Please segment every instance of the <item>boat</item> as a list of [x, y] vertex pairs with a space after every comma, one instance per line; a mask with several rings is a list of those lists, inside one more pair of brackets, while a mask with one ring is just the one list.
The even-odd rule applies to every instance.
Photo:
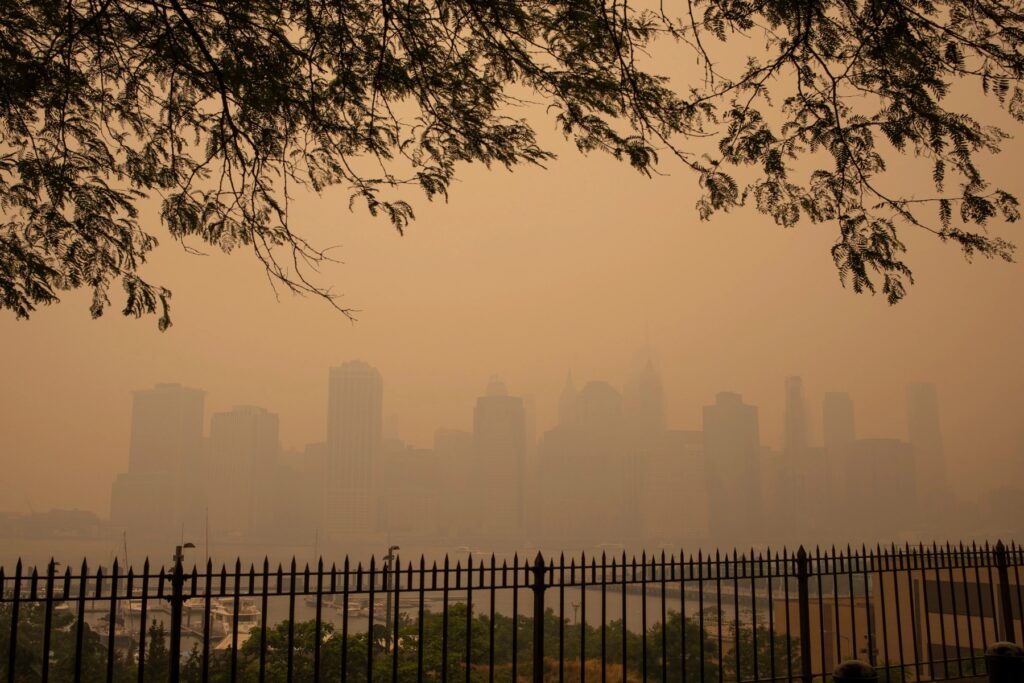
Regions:
[[262, 620], [262, 614], [254, 599], [240, 597], [237, 616], [234, 607], [234, 598], [216, 598], [211, 601], [210, 618], [210, 632], [216, 636], [231, 636], [237, 618], [239, 636], [259, 626]]

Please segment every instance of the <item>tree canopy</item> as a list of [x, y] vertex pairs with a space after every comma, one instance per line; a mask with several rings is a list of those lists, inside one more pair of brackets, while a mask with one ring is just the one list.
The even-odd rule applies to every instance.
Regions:
[[[0, 7], [0, 306], [23, 318], [72, 289], [92, 292], [91, 313], [99, 317], [115, 297], [126, 315], [156, 314], [161, 330], [170, 324], [168, 289], [144, 278], [139, 269], [157, 242], [139, 208], [146, 196], [159, 200], [159, 219], [175, 241], [251, 251], [277, 286], [322, 297], [349, 314], [315, 272], [327, 255], [289, 220], [289, 201], [296, 188], [346, 187], [354, 204], [404, 230], [414, 215], [409, 193], [444, 198], [461, 162], [501, 165], [544, 164], [553, 154], [539, 143], [528, 110], [540, 105], [582, 152], [603, 151], [649, 175], [672, 163], [692, 171], [701, 191], [696, 210], [702, 218], [748, 203], [785, 228], [802, 220], [834, 226], [833, 258], [841, 280], [855, 291], [878, 291], [895, 304], [912, 281], [901, 231], [919, 228], [974, 255], [1012, 260], [1013, 244], [985, 231], [991, 220], [1018, 220], [1016, 195], [989, 182], [985, 165], [1009, 136], [996, 123], [1024, 121], [1024, 5], [1017, 0], [665, 0], [643, 3], [614, 0], [9, 0]], [[921, 178], [886, 176], [887, 163], [902, 155], [918, 157]], [[978, 112], [955, 108], [952, 90], [967, 92]], [[736, 45], [749, 54], [744, 61], [717, 57]]]

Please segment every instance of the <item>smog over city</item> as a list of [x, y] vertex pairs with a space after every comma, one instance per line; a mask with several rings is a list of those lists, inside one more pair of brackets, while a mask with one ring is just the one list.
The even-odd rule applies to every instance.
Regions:
[[[884, 680], [954, 680], [948, 653], [959, 651], [958, 675], [980, 675], [987, 644], [1024, 633], [1024, 550], [1024, 272], [1018, 262], [1024, 84], [1020, 7], [1007, 1], [858, 3], [596, 3], [354, 2], [351, 8], [173, 1], [167, 6], [117, 1], [0, 11], [0, 116], [0, 669], [16, 680], [141, 678], [205, 681], [221, 665], [228, 680], [261, 680], [287, 649], [287, 678], [320, 675], [322, 648], [345, 680], [500, 677], [577, 681], [618, 665], [623, 681], [692, 674], [707, 681], [825, 680], [844, 658], [883, 668]], [[489, 646], [448, 659], [425, 646], [424, 628], [448, 628], [449, 613], [492, 634]], [[497, 652], [493, 634], [546, 606], [557, 621], [534, 627], [531, 653]], [[955, 644], [916, 632], [905, 637], [922, 651], [903, 653], [901, 610], [930, 625], [927, 600], [940, 601], [935, 629], [958, 627]], [[709, 654], [667, 655], [668, 627], [703, 634]], [[649, 621], [661, 652], [627, 657], [628, 638], [647, 638]], [[619, 618], [622, 654], [605, 653], [606, 625]], [[928, 566], [949, 572], [927, 584], [899, 571]], [[307, 620], [319, 636], [295, 650], [292, 629]], [[968, 596], [986, 568], [992, 606]], [[268, 622], [289, 646], [266, 646]], [[369, 669], [348, 671], [350, 645]], [[147, 618], [147, 600], [166, 600], [169, 605]], [[711, 634], [704, 600], [718, 601]], [[540, 654], [545, 627], [561, 634]], [[599, 584], [602, 609], [586, 595]]]
[[[967, 262], [955, 251], [908, 233], [917, 283], [899, 305], [841, 287], [828, 254], [832, 233], [810, 224], [783, 231], [746, 206], [702, 223], [691, 214], [696, 195], [674, 175], [647, 179], [610, 160], [580, 158], [552, 140], [561, 157], [546, 170], [466, 171], [447, 204], [425, 204], [404, 238], [332, 197], [296, 200], [293, 221], [339, 244], [344, 263], [325, 266], [317, 278], [344, 290], [344, 303], [358, 310], [352, 323], [321, 301], [274, 292], [259, 264], [213, 251], [198, 257], [171, 244], [155, 253], [148, 268], [173, 290], [174, 326], [161, 333], [151, 321], [87, 315], [87, 296], [73, 293], [27, 322], [3, 318], [2, 376], [4, 557], [43, 552], [107, 556], [123, 543], [158, 552], [181, 539], [205, 544], [208, 519], [210, 554], [263, 554], [267, 548], [312, 554], [314, 543], [346, 552], [349, 539], [322, 516], [333, 504], [361, 510], [352, 548], [367, 553], [394, 540], [415, 549], [467, 546], [507, 554], [541, 546], [649, 548], [823, 542], [867, 542], [991, 535], [1017, 531], [1024, 483], [1024, 429], [1022, 425], [1024, 322], [1017, 303], [1024, 277], [1016, 264]], [[727, 506], [761, 520], [754, 533], [712, 533], [713, 459], [702, 431], [724, 391], [749, 407], [749, 443], [720, 445], [733, 467], [755, 467], [759, 501], [733, 490]], [[341, 449], [350, 429], [369, 440], [365, 473], [332, 491], [322, 472], [330, 439]], [[864, 440], [853, 454], [827, 444], [822, 404], [835, 393], [847, 394], [854, 423], [845, 440]], [[363, 367], [374, 379], [350, 399], [358, 404], [331, 417], [332, 373]], [[914, 441], [909, 421], [916, 384], [932, 385], [919, 400], [935, 431]], [[860, 476], [886, 479], [887, 463], [906, 458], [909, 468], [892, 491], [883, 494]], [[161, 474], [152, 484], [169, 498], [132, 490], [134, 472]], [[876, 516], [875, 495], [890, 496], [876, 527], [850, 525]], [[40, 517], [50, 510], [87, 512], [81, 520]], [[586, 414], [576, 418], [566, 400], [583, 401]], [[69, 533], [91, 539], [86, 546], [61, 539]], [[128, 509], [111, 508], [119, 486]], [[789, 404], [791, 376], [803, 380]], [[508, 396], [506, 409], [487, 397]]]

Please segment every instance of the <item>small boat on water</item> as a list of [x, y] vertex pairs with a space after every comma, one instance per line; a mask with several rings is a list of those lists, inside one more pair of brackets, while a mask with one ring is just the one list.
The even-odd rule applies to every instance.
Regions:
[[240, 639], [244, 632], [248, 638], [248, 633], [253, 629], [259, 626], [262, 620], [262, 614], [254, 599], [240, 597], [237, 615], [234, 606], [234, 598], [216, 598], [211, 601], [211, 633], [220, 636], [228, 636], [229, 640], [234, 628], [235, 621], [237, 620]]
[[[353, 597], [349, 599], [348, 608], [348, 616], [365, 617], [369, 615], [369, 610], [368, 601], [364, 599], [360, 600]], [[321, 596], [320, 600], [322, 609], [335, 610], [341, 612], [344, 607], [344, 599], [340, 596], [334, 595], [332, 596]], [[374, 614], [380, 614], [384, 613], [385, 605], [383, 601], [374, 600]], [[315, 609], [317, 602], [317, 596], [307, 596], [304, 601], [307, 606]]]
[[[211, 598], [210, 603], [209, 632], [216, 649], [224, 649], [230, 646], [236, 619], [233, 596], [223, 598]], [[262, 614], [254, 599], [240, 597], [237, 618], [238, 641], [240, 646], [249, 636], [249, 632], [261, 626]], [[205, 611], [205, 599], [196, 600], [184, 614], [183, 632], [195, 638], [203, 638], [203, 619]], [[220, 648], [225, 638], [227, 644]]]
[[[367, 599], [354, 596], [350, 596], [348, 608], [349, 616], [369, 616], [369, 604]], [[399, 610], [405, 612], [416, 611], [419, 607], [419, 593], [399, 593]], [[325, 595], [320, 598], [322, 608], [341, 611], [344, 603], [341, 595]], [[383, 615], [387, 607], [386, 598], [378, 598], [374, 599], [374, 615]], [[426, 609], [433, 603], [441, 599], [439, 596], [429, 595], [424, 595], [424, 603]], [[304, 603], [311, 608], [316, 608], [317, 599], [315, 595], [305, 596]]]

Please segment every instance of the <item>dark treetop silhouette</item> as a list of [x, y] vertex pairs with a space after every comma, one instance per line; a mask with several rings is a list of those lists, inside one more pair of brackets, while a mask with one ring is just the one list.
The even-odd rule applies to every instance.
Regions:
[[[90, 288], [94, 317], [110, 304], [110, 287], [121, 281], [125, 315], [157, 314], [161, 329], [170, 324], [167, 289], [141, 278], [138, 268], [157, 242], [140, 224], [138, 201], [149, 194], [159, 195], [161, 220], [173, 239], [251, 249], [277, 284], [323, 297], [344, 313], [333, 292], [308, 277], [325, 255], [288, 224], [289, 191], [344, 185], [373, 215], [384, 214], [400, 232], [414, 215], [401, 190], [416, 185], [429, 197], [445, 196], [458, 162], [538, 165], [550, 158], [524, 117], [531, 103], [543, 104], [581, 151], [604, 150], [649, 175], [667, 152], [695, 173], [702, 191], [697, 209], [702, 218], [749, 201], [783, 227], [805, 218], [837, 227], [832, 254], [842, 280], [856, 291], [879, 289], [894, 304], [912, 280], [897, 227], [913, 226], [958, 244], [966, 254], [1011, 259], [1013, 245], [983, 232], [989, 218], [1018, 219], [1016, 197], [986, 182], [978, 156], [998, 150], [1006, 134], [991, 124], [996, 105], [976, 115], [951, 108], [949, 90], [963, 80], [1016, 120], [1024, 118], [1021, 3], [993, 0], [667, 0], [644, 9], [619, 0], [275, 0], [79, 0], [32, 2], [12, 0], [0, 5], [0, 303], [22, 318], [68, 289]], [[887, 156], [910, 153], [923, 158], [934, 193], [921, 197], [883, 177]], [[732, 71], [710, 54], [720, 42], [751, 55]], [[695, 61], [692, 83], [675, 84], [658, 72]]]

